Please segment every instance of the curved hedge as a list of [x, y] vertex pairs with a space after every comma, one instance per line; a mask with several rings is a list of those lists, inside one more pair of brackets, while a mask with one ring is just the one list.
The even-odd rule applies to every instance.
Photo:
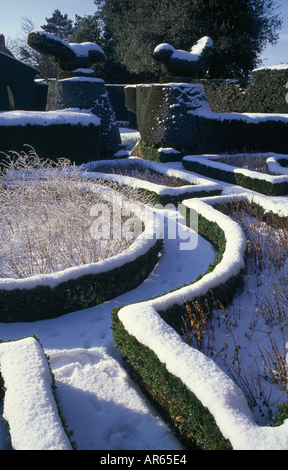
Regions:
[[[181, 318], [185, 311], [183, 296], [187, 296], [189, 302], [200, 295], [206, 295], [212, 289], [216, 296], [225, 289], [225, 293], [232, 296], [235, 291], [235, 285], [239, 283], [244, 265], [243, 257], [245, 252], [246, 240], [240, 227], [238, 235], [242, 241], [237, 250], [235, 245], [235, 258], [229, 261], [231, 267], [231, 273], [221, 266], [224, 257], [229, 258], [225, 253], [230, 224], [228, 217], [220, 217], [228, 223], [228, 228], [223, 230], [218, 221], [213, 215], [214, 210], [208, 212], [208, 219], [202, 204], [198, 199], [190, 205], [198, 212], [199, 218], [198, 224], [199, 232], [218, 247], [218, 256], [214, 263], [210, 265], [205, 275], [200, 276], [190, 285], [150, 301], [137, 304], [122, 308], [113, 309], [113, 335], [115, 344], [125, 355], [130, 363], [140, 375], [143, 382], [163, 401], [171, 419], [174, 422], [181, 439], [187, 448], [199, 448], [207, 450], [232, 449], [229, 441], [225, 439], [208, 408], [201, 401], [201, 397], [195, 395], [176, 372], [172, 372], [168, 358], [171, 351], [175, 351], [176, 368], [181, 369], [186, 365], [176, 358], [181, 350], [180, 342], [185, 349], [191, 350], [174, 331], [179, 329]], [[143, 340], [146, 335], [150, 336], [149, 325], [155, 324], [155, 332], [153, 342], [157, 340], [157, 334], [167, 340], [166, 360], [161, 357], [150, 341]], [[177, 337], [175, 348], [170, 346], [168, 354], [169, 337], [171, 334]], [[214, 282], [209, 274], [217, 269], [220, 277]], [[142, 335], [138, 335], [133, 327], [141, 322]], [[173, 326], [172, 334], [168, 324]], [[232, 222], [234, 228], [239, 226]], [[191, 371], [186, 363], [187, 370]], [[230, 244], [232, 239], [230, 235]]]
[[100, 262], [73, 268], [69, 268], [63, 271], [49, 275], [39, 275], [25, 279], [5, 279], [0, 282], [0, 322], [27, 322], [53, 318], [75, 311], [85, 309], [105, 302], [135, 288], [144, 281], [158, 262], [158, 255], [162, 248], [162, 240], [157, 240], [154, 236], [158, 228], [152, 221], [147, 224], [144, 231], [129, 248], [122, 253]]
[[222, 190], [222, 186], [216, 183], [180, 170], [172, 169], [161, 163], [151, 162], [137, 158], [131, 157], [127, 159], [111, 160], [107, 164], [115, 166], [114, 168], [132, 165], [137, 163], [142, 166], [146, 166], [154, 172], [163, 175], [179, 178], [187, 182], [187, 184], [179, 187], [172, 187], [160, 184], [152, 183], [148, 181], [141, 180], [136, 177], [131, 177], [119, 174], [113, 174], [97, 172], [97, 167], [107, 163], [107, 161], [95, 161], [83, 166], [84, 174], [84, 178], [100, 178], [103, 180], [113, 181], [122, 186], [128, 186], [139, 189], [138, 191], [147, 195], [151, 195], [153, 204], [160, 204], [164, 206], [168, 204], [174, 204], [175, 206], [180, 202], [189, 198], [215, 196], [221, 194]]
[[[246, 243], [244, 235], [239, 232], [239, 226], [230, 219], [207, 205], [231, 200], [229, 195], [213, 198], [207, 198], [202, 201], [186, 201], [187, 207], [196, 209], [204, 218], [202, 228], [206, 226], [208, 235], [216, 241], [220, 242], [218, 264], [210, 269], [214, 269], [212, 276], [208, 273], [194, 283], [179, 290], [155, 299], [113, 310], [113, 332], [116, 346], [127, 356], [128, 360], [140, 374], [143, 382], [147, 384], [153, 395], [160, 397], [170, 418], [174, 422], [183, 443], [188, 448], [197, 446], [202, 449], [232, 449], [236, 450], [279, 449], [287, 449], [288, 435], [286, 423], [287, 407], [282, 406], [279, 427], [261, 427], [255, 422], [243, 393], [211, 359], [184, 343], [182, 339], [161, 317], [165, 317], [167, 311], [174, 309], [174, 318], [181, 313], [184, 302], [184, 295], [190, 300], [206, 293], [211, 289], [215, 295], [214, 289], [220, 290], [226, 283], [230, 284], [230, 291], [233, 295], [233, 283], [241, 274]], [[275, 213], [279, 213], [279, 206], [258, 195], [241, 194], [232, 198], [237, 202], [245, 199], [260, 206], [267, 212], [275, 209]], [[283, 203], [282, 216], [287, 217], [287, 208]]]

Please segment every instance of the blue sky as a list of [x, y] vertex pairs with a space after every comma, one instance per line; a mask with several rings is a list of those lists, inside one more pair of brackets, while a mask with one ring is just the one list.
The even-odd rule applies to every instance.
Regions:
[[75, 20], [75, 14], [82, 16], [92, 14], [96, 12], [96, 6], [92, 0], [6, 0], [2, 0], [0, 20], [0, 35], [1, 33], [8, 37], [14, 38], [22, 22], [21, 17], [27, 17], [32, 20], [35, 25], [36, 29], [40, 29], [40, 26], [46, 23], [45, 18], [47, 17], [51, 17], [55, 9], [59, 9], [63, 15], [67, 13], [70, 19]]
[[[54, 10], [59, 9], [63, 14], [67, 13], [69, 17], [74, 21], [76, 13], [82, 16], [92, 14], [97, 10], [93, 0], [4, 0], [1, 1], [5, 4], [1, 6], [0, 27], [0, 34], [3, 33], [7, 38], [11, 38], [15, 37], [22, 22], [21, 16], [26, 16], [34, 22], [36, 29], [40, 29], [41, 25], [45, 24], [45, 17], [51, 17]], [[265, 66], [275, 65], [281, 63], [288, 63], [288, 0], [279, 0], [275, 3], [280, 6], [279, 10], [282, 14], [284, 21], [284, 26], [280, 33], [280, 38], [276, 46], [268, 46], [265, 50], [261, 58]]]

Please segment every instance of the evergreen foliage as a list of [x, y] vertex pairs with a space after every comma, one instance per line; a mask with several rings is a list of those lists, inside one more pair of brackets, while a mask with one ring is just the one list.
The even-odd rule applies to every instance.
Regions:
[[40, 27], [46, 32], [56, 36], [61, 39], [69, 42], [73, 31], [73, 20], [69, 19], [67, 14], [62, 14], [57, 8], [53, 13], [51, 18], [45, 18], [47, 23]]
[[280, 14], [276, 12], [274, 0], [206, 0], [163, 0], [156, 2], [152, 0], [95, 0], [95, 4], [100, 7], [100, 17], [108, 29], [112, 32], [115, 43], [116, 59], [132, 73], [150, 72], [156, 76], [159, 71], [159, 65], [153, 61], [152, 54], [155, 47], [161, 43], [170, 43], [174, 48], [188, 50], [200, 37], [207, 36], [211, 37], [214, 47], [209, 59], [208, 78], [224, 78], [236, 76], [246, 76], [257, 65], [257, 58], [268, 43], [275, 44], [278, 38], [278, 31], [282, 25]]

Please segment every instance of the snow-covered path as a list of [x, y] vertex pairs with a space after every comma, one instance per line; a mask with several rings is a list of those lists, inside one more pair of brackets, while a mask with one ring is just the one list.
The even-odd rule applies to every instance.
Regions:
[[[51, 366], [56, 378], [61, 409], [69, 427], [75, 431], [74, 437], [79, 449], [120, 450], [134, 450], [138, 449], [151, 450], [174, 450], [182, 449], [178, 441], [159, 417], [136, 385], [127, 374], [121, 363], [122, 356], [113, 346], [111, 326], [111, 312], [113, 307], [145, 300], [152, 296], [166, 293], [182, 284], [192, 282], [197, 275], [205, 272], [209, 264], [215, 260], [215, 252], [209, 243], [199, 237], [196, 250], [179, 251], [180, 236], [172, 241], [165, 237], [163, 254], [156, 268], [146, 280], [137, 288], [113, 300], [93, 308], [69, 314], [56, 319], [32, 323], [0, 324], [0, 338], [7, 340], [37, 334], [40, 339], [45, 351], [50, 357]], [[175, 219], [175, 213], [169, 211], [171, 217]]]

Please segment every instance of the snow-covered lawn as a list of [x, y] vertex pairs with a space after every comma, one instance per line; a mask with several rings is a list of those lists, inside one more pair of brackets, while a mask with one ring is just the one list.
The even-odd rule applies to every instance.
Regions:
[[[123, 368], [121, 353], [114, 348], [111, 329], [111, 312], [113, 307], [132, 304], [159, 294], [164, 294], [181, 285], [191, 283], [199, 273], [203, 273], [216, 257], [215, 251], [209, 243], [199, 237], [196, 249], [189, 251], [179, 251], [180, 238], [179, 234], [173, 241], [164, 236], [164, 251], [159, 263], [149, 277], [136, 289], [110, 301], [96, 307], [66, 315], [56, 319], [32, 323], [0, 324], [0, 337], [5, 341], [32, 335], [36, 333], [50, 359], [51, 367], [55, 375], [58, 395], [62, 413], [68, 425], [75, 433], [73, 437], [80, 449], [121, 450], [180, 450], [181, 446], [178, 441], [158, 415]], [[230, 395], [231, 385], [230, 380], [215, 366], [216, 382], [207, 383], [206, 402], [211, 402], [210, 390], [218, 397], [222, 395], [231, 400], [230, 416], [233, 423], [237, 425], [233, 435], [240, 430], [245, 437], [244, 441], [239, 440], [239, 447], [246, 446], [248, 441], [259, 441], [260, 447], [263, 436], [270, 439], [272, 448], [285, 445], [285, 439], [280, 428], [276, 430], [257, 426], [248, 408], [236, 389], [233, 396], [241, 398], [240, 415], [233, 411], [233, 401]], [[251, 346], [252, 342], [246, 335], [260, 299], [268, 292], [269, 270], [261, 274], [261, 287], [254, 274], [247, 278], [244, 292], [231, 309], [235, 321], [238, 325], [235, 330], [235, 337], [242, 335], [239, 341], [246, 338], [243, 348], [243, 361], [252, 361], [251, 354], [256, 354]], [[288, 207], [288, 197], [271, 198], [260, 196], [269, 202], [271, 209]], [[223, 194], [232, 195], [243, 194], [243, 188], [220, 182], [224, 189]], [[215, 348], [220, 347], [226, 333], [223, 320]], [[218, 418], [225, 431], [231, 423], [223, 415], [221, 423], [221, 407]], [[5, 448], [4, 431], [0, 429], [0, 449]], [[202, 361], [205, 368], [210, 366], [212, 360], [203, 356]], [[183, 169], [181, 163], [170, 163], [169, 167], [179, 170]], [[273, 398], [280, 399], [282, 392], [279, 386]], [[206, 384], [203, 378], [200, 387], [204, 391]], [[175, 213], [170, 211], [168, 217], [175, 219]], [[241, 313], [235, 308], [241, 305]], [[169, 221], [166, 217], [165, 222], [167, 227]], [[222, 402], [223, 410], [227, 403]], [[250, 190], [244, 193], [253, 194]], [[231, 261], [234, 253], [230, 253]]]

